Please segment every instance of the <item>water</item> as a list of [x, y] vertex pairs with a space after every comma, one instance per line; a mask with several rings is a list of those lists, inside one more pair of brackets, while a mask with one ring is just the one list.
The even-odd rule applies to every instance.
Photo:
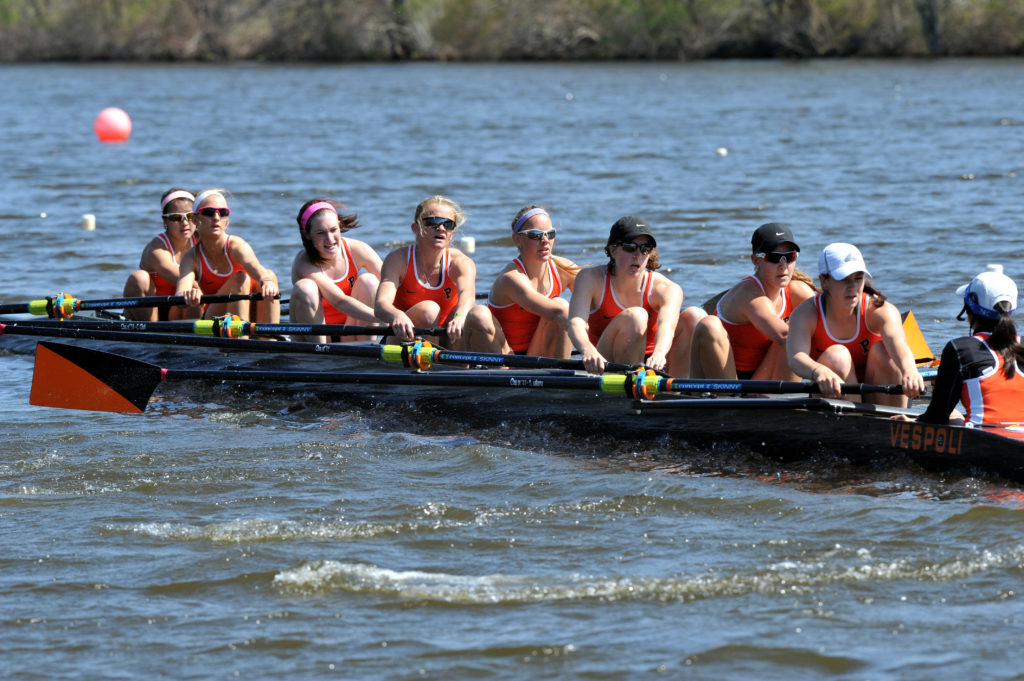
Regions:
[[[0, 374], [4, 453], [0, 457], [0, 676], [19, 679], [180, 678], [536, 679], [540, 678], [899, 679], [1021, 678], [1024, 496], [1019, 486], [988, 477], [937, 476], [898, 461], [863, 469], [832, 459], [785, 465], [730, 447], [696, 451], [676, 442], [566, 436], [514, 421], [488, 431], [459, 430], [427, 411], [358, 409], [310, 396], [252, 394], [188, 384], [164, 389], [144, 416], [48, 410], [27, 405], [32, 357], [8, 343]], [[555, 216], [559, 252], [580, 262], [599, 262], [607, 229], [620, 214], [637, 213], [655, 225], [666, 270], [697, 303], [747, 274], [749, 234], [763, 221], [790, 221], [803, 247], [802, 269], [814, 273], [814, 255], [830, 240], [858, 243], [880, 287], [900, 309], [914, 309], [934, 350], [960, 331], [953, 289], [994, 261], [1019, 278], [1022, 134], [1020, 61], [736, 63], [717, 64], [226, 66], [53, 65], [0, 67], [6, 97], [1, 105], [0, 300], [16, 303], [65, 291], [83, 299], [115, 296], [157, 223], [157, 198], [168, 186], [222, 186], [231, 191], [232, 231], [251, 241], [262, 261], [284, 277], [298, 246], [294, 216], [303, 201], [320, 193], [344, 200], [367, 225], [361, 236], [382, 252], [406, 241], [414, 204], [435, 191], [453, 196], [470, 212], [463, 234], [475, 237], [481, 290], [511, 255], [508, 225], [520, 205], [542, 202]], [[90, 131], [96, 112], [114, 104], [131, 113], [135, 129], [127, 145], [100, 145]], [[95, 232], [78, 227], [83, 213], [96, 214]]]

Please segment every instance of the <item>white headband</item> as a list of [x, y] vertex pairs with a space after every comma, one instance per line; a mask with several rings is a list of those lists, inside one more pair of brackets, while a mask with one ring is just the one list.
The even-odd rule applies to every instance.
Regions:
[[184, 190], [176, 190], [164, 197], [161, 203], [161, 211], [172, 201], [177, 199], [184, 198], [194, 202], [195, 198], [192, 193]]
[[213, 195], [219, 196], [226, 201], [224, 197], [219, 191], [215, 190], [207, 190], [200, 193], [195, 199], [193, 205], [193, 212], [197, 212], [199, 207], [204, 200], [209, 197]]

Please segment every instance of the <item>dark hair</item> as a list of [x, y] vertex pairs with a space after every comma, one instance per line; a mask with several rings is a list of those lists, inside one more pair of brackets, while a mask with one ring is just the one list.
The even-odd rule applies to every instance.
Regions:
[[1000, 315], [996, 321], [968, 312], [968, 319], [972, 330], [976, 332], [986, 332], [990, 334], [987, 343], [990, 348], [1001, 355], [1004, 361], [1004, 376], [1008, 379], [1014, 377], [1016, 364], [1024, 365], [1024, 346], [1019, 342], [1016, 327], [1010, 312], [1010, 301], [1001, 301], [995, 304], [995, 309]]
[[[877, 307], [881, 307], [887, 301], [887, 297], [883, 293], [876, 289], [869, 283], [865, 280], [864, 291], [869, 297], [869, 303]], [[827, 279], [833, 278], [829, 274], [821, 273], [819, 277]]]
[[[331, 204], [338, 212], [339, 224], [343, 233], [356, 228], [360, 225], [356, 214], [346, 214], [341, 212], [347, 207], [343, 204], [326, 198], [314, 198], [304, 203], [300, 208], [296, 217], [296, 221], [299, 226], [302, 243], [306, 254], [310, 261], [315, 264], [321, 264], [328, 261], [320, 255], [302, 225], [302, 216], [306, 209], [315, 203], [322, 202]], [[319, 210], [309, 217], [310, 221], [319, 212]]]

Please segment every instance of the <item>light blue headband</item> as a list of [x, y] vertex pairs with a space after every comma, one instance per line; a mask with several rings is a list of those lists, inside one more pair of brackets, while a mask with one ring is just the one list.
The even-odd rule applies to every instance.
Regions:
[[525, 224], [528, 220], [537, 215], [541, 215], [550, 216], [544, 208], [534, 208], [527, 211], [515, 221], [512, 227], [512, 233], [518, 233], [523, 224]]

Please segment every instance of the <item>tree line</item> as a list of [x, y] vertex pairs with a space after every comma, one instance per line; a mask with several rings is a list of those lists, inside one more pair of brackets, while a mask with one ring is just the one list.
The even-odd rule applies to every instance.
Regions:
[[489, 60], [683, 60], [755, 58], [1007, 56], [1024, 54], [1024, 0], [0, 0], [0, 62], [65, 60], [200, 61], [249, 60], [286, 61]]

